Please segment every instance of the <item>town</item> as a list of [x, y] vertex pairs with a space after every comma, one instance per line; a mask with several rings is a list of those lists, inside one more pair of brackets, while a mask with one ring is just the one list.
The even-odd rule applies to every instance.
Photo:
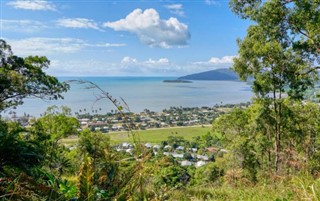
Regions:
[[[208, 125], [212, 123], [214, 119], [221, 115], [226, 113], [233, 108], [239, 107], [244, 108], [250, 106], [250, 101], [245, 103], [235, 104], [222, 104], [211, 107], [204, 106], [202, 107], [171, 107], [160, 112], [155, 112], [148, 109], [138, 113], [129, 112], [125, 112], [117, 110], [112, 110], [105, 114], [100, 114], [98, 110], [94, 110], [90, 113], [88, 109], [84, 108], [78, 112], [73, 113], [78, 120], [80, 125], [79, 131], [86, 129], [93, 131], [98, 131], [104, 133], [124, 131], [135, 130], [142, 130], [163, 128]], [[25, 127], [29, 125], [31, 119], [36, 118], [28, 114], [24, 114], [23, 116], [19, 116], [13, 111], [9, 111], [9, 116], [5, 117], [9, 120], [16, 122]], [[63, 106], [59, 108], [66, 107]], [[39, 116], [46, 115], [43, 114]]]
[[118, 131], [141, 130], [162, 128], [169, 127], [180, 127], [187, 126], [206, 125], [211, 124], [214, 119], [220, 115], [227, 112], [231, 109], [235, 107], [247, 107], [251, 102], [246, 102], [248, 103], [234, 104], [217, 105], [213, 107], [170, 107], [169, 109], [165, 109], [161, 112], [156, 112], [146, 109], [142, 112], [138, 113], [126, 112], [128, 113], [120, 113], [119, 111], [115, 110], [104, 115], [100, 114], [94, 114], [86, 113], [82, 114], [77, 112], [76, 115], [80, 124], [82, 130], [88, 128], [92, 131], [99, 131], [103, 133]]
[[[79, 132], [87, 129], [94, 133], [100, 133], [104, 134], [140, 130], [180, 127], [203, 126], [207, 126], [212, 124], [213, 120], [219, 116], [228, 112], [233, 108], [238, 107], [244, 108], [249, 106], [251, 102], [246, 102], [248, 103], [216, 105], [212, 107], [171, 107], [160, 112], [156, 112], [146, 109], [142, 112], [138, 113], [127, 112], [125, 113], [120, 110], [113, 110], [105, 114], [99, 114], [97, 110], [92, 110], [92, 114], [85, 108], [78, 112], [74, 112], [74, 116], [78, 119], [80, 127], [78, 129]], [[191, 166], [200, 167], [215, 160], [215, 156], [228, 152], [228, 151], [216, 145], [214, 140], [210, 134], [205, 134], [202, 136], [197, 136], [192, 142], [186, 140], [181, 136], [169, 136], [168, 139], [164, 139], [161, 143], [156, 143], [144, 142], [143, 147], [147, 149], [155, 157], [167, 156], [178, 162], [182, 166]], [[134, 154], [134, 145], [130, 142], [123, 142], [113, 145], [114, 150], [132, 158]], [[27, 115], [18, 118], [13, 111], [11, 119], [26, 127], [30, 125], [34, 117]], [[71, 150], [76, 148], [77, 144], [65, 145]], [[70, 136], [70, 138], [78, 139], [78, 136]]]

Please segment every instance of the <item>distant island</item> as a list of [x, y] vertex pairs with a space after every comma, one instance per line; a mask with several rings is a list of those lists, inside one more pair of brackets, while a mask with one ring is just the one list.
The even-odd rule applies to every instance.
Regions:
[[192, 83], [192, 81], [180, 79], [176, 79], [174, 80], [163, 80], [163, 82], [172, 83]]
[[230, 81], [238, 81], [239, 79], [238, 75], [232, 70], [230, 69], [215, 69], [217, 70], [212, 70], [204, 72], [193, 74], [188, 75], [180, 77], [176, 80], [211, 80]]

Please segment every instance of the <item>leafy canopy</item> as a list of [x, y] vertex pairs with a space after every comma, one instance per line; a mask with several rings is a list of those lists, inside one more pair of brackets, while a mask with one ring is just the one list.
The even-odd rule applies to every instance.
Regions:
[[242, 18], [249, 19], [256, 23], [249, 27], [246, 36], [243, 40], [238, 40], [239, 50], [239, 57], [235, 59], [234, 68], [241, 78], [245, 80], [249, 77], [254, 79], [253, 88], [254, 92], [261, 98], [266, 97], [268, 93], [281, 93], [286, 89], [290, 97], [297, 99], [302, 99], [303, 93], [308, 87], [313, 85], [313, 81], [317, 78], [317, 69], [319, 69], [320, 57], [320, 0], [271, 0], [267, 1], [255, 0], [231, 0], [230, 5], [231, 9]]
[[48, 75], [43, 71], [49, 67], [50, 61], [46, 57], [42, 56], [29, 56], [24, 58], [14, 55], [12, 51], [10, 46], [5, 41], [0, 39], [0, 112], [8, 108], [23, 104], [23, 99], [27, 97], [33, 97], [52, 100], [63, 98], [62, 93], [67, 91], [69, 88], [69, 84], [59, 82], [57, 78]]

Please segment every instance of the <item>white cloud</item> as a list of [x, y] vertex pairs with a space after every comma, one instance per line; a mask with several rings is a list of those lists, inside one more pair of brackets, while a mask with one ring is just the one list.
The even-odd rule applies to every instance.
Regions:
[[170, 5], [165, 5], [166, 8], [170, 10], [171, 13], [179, 16], [184, 17], [185, 15], [184, 11], [183, 10], [183, 5], [181, 4], [168, 4]]
[[127, 56], [122, 59], [120, 64], [113, 63], [112, 65], [108, 65], [108, 70], [110, 70], [110, 66], [117, 66], [117, 70], [119, 71], [120, 70], [128, 74], [133, 75], [142, 75], [140, 74], [149, 75], [155, 75], [164, 74], [164, 72], [171, 72], [177, 70], [171, 66], [174, 65], [166, 58], [154, 59], [150, 58], [147, 60], [143, 61], [139, 61], [138, 59]]
[[104, 27], [108, 27], [113, 29], [116, 31], [127, 31], [136, 34], [143, 43], [148, 45], [152, 47], [160, 47], [164, 48], [179, 47], [186, 46], [190, 38], [190, 34], [188, 30], [188, 26], [180, 22], [175, 18], [170, 18], [166, 20], [161, 19], [157, 11], [153, 9], [146, 9], [144, 12], [140, 9], [136, 9], [128, 15], [123, 19], [113, 22], [108, 22], [104, 23]]
[[220, 58], [220, 62], [214, 62], [206, 61], [198, 62], [176, 63], [171, 61], [167, 58], [151, 58], [144, 60], [139, 60], [133, 57], [126, 56], [118, 62], [114, 62], [112, 63], [105, 60], [100, 60], [103, 58], [92, 58], [92, 60], [75, 60], [57, 61], [53, 60], [51, 67], [53, 68], [48, 68], [52, 74], [59, 75], [100, 75], [130, 75], [139, 76], [143, 75], [164, 76], [180, 76], [188, 74], [197, 73], [211, 70], [221, 68], [230, 68], [231, 66], [230, 60], [224, 58], [235, 57], [233, 56], [227, 56]]
[[84, 18], [64, 18], [66, 19], [61, 19], [57, 21], [57, 23], [60, 27], [61, 26], [69, 28], [79, 28], [92, 29], [101, 30], [98, 25], [97, 23], [92, 20]]
[[161, 58], [157, 60], [150, 58], [148, 60], [144, 61], [139, 61], [135, 58], [134, 58], [127, 56], [123, 58], [121, 62], [123, 64], [135, 64], [141, 66], [149, 66], [147, 67], [154, 66], [160, 66], [169, 65], [170, 63], [168, 58]]
[[218, 57], [212, 57], [207, 61], [203, 61], [193, 62], [193, 64], [200, 65], [214, 66], [215, 65], [226, 65], [233, 64], [233, 59], [237, 57], [238, 56], [224, 56], [220, 58]]
[[18, 55], [28, 56], [29, 55], [49, 55], [56, 54], [71, 53], [75, 53], [89, 47], [96, 48], [106, 48], [126, 46], [126, 44], [119, 43], [109, 43], [97, 44], [89, 43], [83, 40], [75, 38], [47, 38], [35, 37], [33, 38], [28, 38], [17, 40], [13, 40], [7, 39], [8, 43], [12, 46], [13, 52]]
[[154, 60], [150, 58], [151, 59], [149, 59], [143, 63], [146, 63], [144, 64], [159, 65], [165, 65], [169, 64], [169, 60], [166, 58], [161, 58], [158, 60]]
[[216, 69], [224, 68], [228, 68], [232, 67], [233, 63], [233, 59], [238, 56], [224, 56], [220, 58], [216, 57], [212, 57], [207, 61], [201, 61], [193, 62], [187, 65], [190, 71], [192, 71], [192, 73], [197, 72], [201, 72]]
[[29, 33], [33, 33], [38, 32], [49, 27], [45, 25], [45, 24], [39, 21], [25, 20], [2, 20], [4, 19], [0, 20], [0, 21], [2, 24], [2, 30], [5, 31], [22, 32]]
[[134, 64], [138, 62], [137, 59], [129, 57], [130, 56], [127, 56], [123, 58], [121, 62], [123, 64]]
[[215, 57], [210, 58], [209, 63], [214, 64], [231, 64], [233, 63], [233, 59], [237, 57], [235, 56], [225, 56], [221, 58]]
[[87, 46], [87, 45], [83, 40], [71, 38], [38, 38], [34, 37], [36, 38], [29, 38], [18, 40], [9, 40], [9, 43], [12, 47], [14, 53], [20, 55], [46, 55], [53, 54], [70, 53], [74, 53], [78, 51]]
[[124, 43], [104, 43], [106, 44], [101, 44], [95, 45], [98, 47], [123, 47], [128, 45]]
[[61, 60], [53, 60], [52, 64], [49, 69], [48, 72], [54, 75], [87, 75], [85, 76], [92, 75], [128, 75], [164, 75], [169, 74], [176, 71], [176, 69], [171, 67], [167, 58], [154, 59], [150, 59], [143, 61], [139, 61], [135, 58], [130, 57], [126, 55], [120, 62], [116, 62], [112, 63], [105, 61], [97, 59], [87, 60], [69, 60], [65, 61]]
[[11, 6], [17, 9], [34, 10], [47, 10], [56, 11], [56, 7], [53, 3], [43, 0], [17, 0], [15, 1], [11, 1], [6, 4], [10, 6]]

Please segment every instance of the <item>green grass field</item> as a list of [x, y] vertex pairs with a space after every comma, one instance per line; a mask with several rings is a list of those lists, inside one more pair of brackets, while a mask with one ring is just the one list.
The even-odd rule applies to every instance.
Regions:
[[[169, 136], [181, 136], [185, 138], [183, 139], [190, 140], [196, 136], [200, 136], [206, 134], [206, 133], [211, 131], [211, 126], [198, 126], [196, 127], [188, 127], [170, 128], [166, 128], [150, 130], [145, 130], [137, 131], [140, 137], [141, 142], [159, 143], [162, 141], [167, 140]], [[113, 133], [109, 134], [110, 138], [113, 143], [117, 143], [127, 141], [127, 142], [131, 140], [128, 136], [128, 132], [122, 132], [120, 133]]]
[[[183, 139], [190, 140], [196, 136], [200, 136], [206, 134], [211, 131], [211, 127], [212, 126], [209, 125], [205, 126], [184, 127], [166, 128], [147, 130], [143, 130], [135, 131], [140, 137], [141, 142], [145, 143], [147, 142], [155, 144], [168, 139], [169, 136], [181, 136], [185, 138]], [[123, 142], [130, 142], [133, 140], [129, 137], [128, 132], [114, 132], [110, 133], [105, 134], [111, 137], [110, 138], [110, 139], [113, 144], [115, 144]], [[78, 138], [68, 138], [66, 139], [62, 139], [61, 142], [65, 144], [70, 144], [68, 145], [75, 144], [78, 140]]]

